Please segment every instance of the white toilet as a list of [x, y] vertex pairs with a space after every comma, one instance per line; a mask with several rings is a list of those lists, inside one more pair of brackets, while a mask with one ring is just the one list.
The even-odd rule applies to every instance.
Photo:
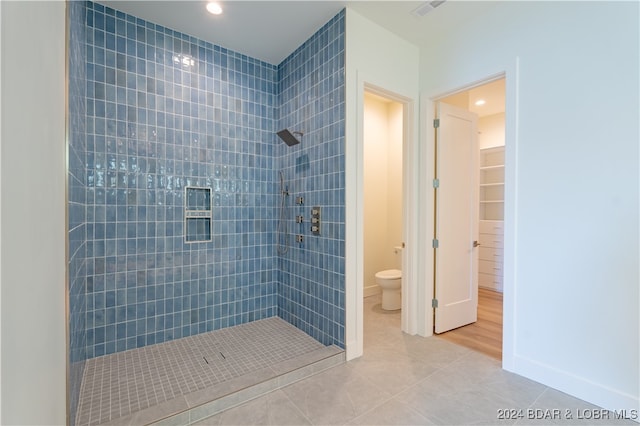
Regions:
[[382, 310], [396, 310], [401, 309], [401, 283], [402, 271], [395, 269], [390, 269], [377, 272], [375, 275], [376, 281], [382, 290]]
[[[375, 275], [376, 283], [382, 288], [382, 310], [397, 310], [401, 309], [402, 302], [401, 295], [402, 271], [398, 269], [388, 269], [376, 273]], [[399, 267], [401, 264], [401, 247], [395, 247], [394, 250], [397, 259], [396, 263]]]

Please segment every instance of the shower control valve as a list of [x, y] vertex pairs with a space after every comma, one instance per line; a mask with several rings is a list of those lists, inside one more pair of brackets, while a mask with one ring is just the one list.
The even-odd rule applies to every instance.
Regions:
[[315, 235], [320, 235], [321, 217], [321, 210], [319, 206], [314, 206], [311, 210], [311, 221], [312, 225], [311, 228], [311, 232]]

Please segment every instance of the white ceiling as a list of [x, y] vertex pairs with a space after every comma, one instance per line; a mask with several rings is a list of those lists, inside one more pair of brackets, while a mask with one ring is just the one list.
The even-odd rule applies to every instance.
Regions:
[[422, 18], [410, 13], [426, 2], [418, 1], [268, 1], [219, 0], [224, 10], [223, 15], [213, 16], [205, 10], [206, 2], [188, 0], [178, 1], [150, 0], [131, 1], [115, 0], [103, 0], [98, 2], [115, 9], [249, 56], [277, 65], [341, 10], [347, 6], [362, 15], [417, 45], [425, 43], [442, 29], [476, 16], [495, 4], [494, 2], [449, 0]]
[[[505, 112], [505, 79], [499, 79], [499, 80], [473, 88], [468, 91], [468, 107], [470, 111], [474, 112], [481, 117]], [[485, 100], [485, 105], [476, 105], [477, 100]]]
[[[501, 79], [466, 90], [441, 99], [441, 101], [455, 106], [460, 107], [475, 113], [480, 117], [501, 113], [505, 113], [505, 81], [502, 77]], [[476, 105], [477, 100], [484, 100], [486, 104], [480, 105]]]

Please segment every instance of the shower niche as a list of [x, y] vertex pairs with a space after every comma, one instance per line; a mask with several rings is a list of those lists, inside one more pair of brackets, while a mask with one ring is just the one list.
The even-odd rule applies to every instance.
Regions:
[[212, 218], [211, 201], [211, 189], [204, 187], [191, 187], [187, 186], [185, 189], [185, 204], [184, 227], [185, 243], [207, 242], [212, 240], [211, 233], [211, 222]]

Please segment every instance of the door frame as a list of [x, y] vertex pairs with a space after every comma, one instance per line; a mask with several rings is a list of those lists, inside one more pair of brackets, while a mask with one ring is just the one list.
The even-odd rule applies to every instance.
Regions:
[[346, 360], [362, 356], [364, 335], [363, 330], [364, 317], [363, 307], [364, 279], [363, 275], [364, 261], [363, 239], [364, 233], [363, 226], [364, 216], [363, 183], [364, 141], [363, 133], [364, 119], [364, 92], [373, 93], [402, 104], [403, 108], [403, 241], [405, 245], [402, 260], [402, 297], [401, 330], [409, 334], [417, 334], [418, 312], [417, 282], [416, 278], [419, 252], [416, 248], [419, 240], [416, 230], [419, 222], [418, 183], [419, 155], [418, 151], [417, 110], [418, 102], [412, 94], [402, 93], [394, 89], [390, 89], [359, 71], [357, 75], [356, 130], [357, 136], [355, 146], [346, 146], [346, 152], [351, 165], [345, 173], [345, 185], [349, 187], [345, 191], [345, 219], [351, 226], [346, 227], [345, 256], [354, 260], [346, 261], [345, 270], [345, 310]]
[[[436, 102], [448, 96], [503, 78], [505, 79], [505, 185], [504, 230], [503, 330], [502, 367], [513, 372], [516, 352], [515, 326], [517, 319], [515, 305], [517, 286], [516, 264], [517, 218], [517, 193], [518, 107], [519, 60], [517, 56], [513, 62], [493, 72], [481, 74], [473, 79], [460, 80], [459, 76], [451, 78], [443, 77], [447, 85], [440, 88], [436, 87], [424, 90], [420, 97], [420, 111], [421, 145], [425, 147], [420, 156], [420, 181], [430, 183], [434, 177], [435, 167], [435, 132], [433, 128], [433, 120], [436, 116]], [[431, 304], [434, 292], [434, 258], [430, 243], [433, 237], [435, 219], [434, 200], [435, 195], [433, 186], [428, 184], [420, 194], [421, 222], [425, 224], [420, 231], [421, 250], [425, 255], [419, 266], [417, 280], [426, 283], [418, 305], [418, 334], [422, 336], [432, 336], [434, 325], [434, 311]]]

